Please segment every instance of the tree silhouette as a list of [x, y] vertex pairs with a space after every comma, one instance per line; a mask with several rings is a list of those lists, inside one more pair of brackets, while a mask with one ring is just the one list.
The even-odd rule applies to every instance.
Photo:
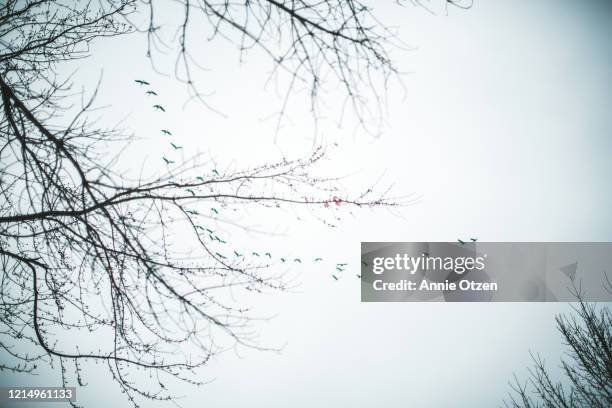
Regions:
[[[0, 7], [0, 136], [0, 254], [3, 272], [0, 284], [0, 347], [3, 357], [0, 370], [34, 373], [41, 363], [59, 365], [63, 385], [82, 384], [81, 361], [102, 362], [134, 405], [140, 399], [171, 400], [165, 381], [173, 377], [198, 384], [193, 372], [229, 343], [260, 348], [249, 325], [251, 314], [226, 295], [229, 289], [250, 292], [286, 289], [283, 265], [289, 259], [301, 264], [302, 258], [261, 255], [252, 249], [233, 246], [221, 225], [249, 229], [245, 220], [232, 215], [255, 205], [272, 211], [305, 209], [316, 219], [332, 226], [344, 209], [401, 205], [401, 200], [386, 197], [388, 190], [373, 186], [353, 195], [342, 190], [337, 178], [317, 175], [316, 168], [327, 152], [318, 146], [308, 156], [244, 169], [218, 169], [202, 155], [180, 162], [164, 156], [159, 163], [168, 170], [159, 176], [131, 179], [113, 168], [122, 155], [108, 156], [112, 146], [130, 141], [131, 136], [118, 129], [103, 128], [90, 116], [98, 87], [88, 99], [73, 92], [69, 81], [56, 72], [62, 63], [88, 57], [91, 42], [102, 37], [126, 35], [143, 30], [149, 41], [148, 54], [153, 60], [157, 49], [172, 46], [161, 41], [158, 2], [135, 0], [63, 1], [39, 0], [5, 1]], [[338, 0], [324, 2], [263, 0], [238, 3], [183, 0], [175, 3], [183, 8], [177, 47], [177, 77], [188, 85], [195, 97], [205, 101], [192, 80], [194, 50], [190, 44], [190, 27], [197, 18], [206, 20], [214, 35], [233, 39], [241, 52], [254, 47], [266, 51], [277, 67], [290, 73], [287, 98], [299, 81], [309, 84], [313, 110], [317, 110], [317, 97], [324, 78], [334, 76], [343, 84], [348, 102], [364, 127], [370, 100], [364, 97], [365, 88], [379, 96], [372, 74], [381, 73], [383, 82], [397, 72], [385, 48], [393, 36], [360, 1]], [[199, 346], [197, 357], [186, 353], [187, 345]], [[39, 354], [20, 351], [28, 342]], [[166, 109], [156, 101], [153, 107], [161, 116]], [[179, 240], [195, 243], [187, 249], [176, 244]], [[150, 86], [146, 79], [136, 79], [137, 86]], [[157, 92], [148, 88], [146, 97], [157, 98]], [[173, 137], [170, 129], [160, 129], [165, 137]], [[172, 150], [182, 148], [172, 141]], [[335, 266], [341, 272], [345, 264]]]
[[[574, 287], [574, 294], [579, 302], [574, 308], [574, 314], [561, 314], [556, 317], [557, 327], [567, 348], [567, 359], [561, 359], [561, 367], [564, 378], [560, 380], [554, 380], [543, 359], [538, 355], [532, 355], [534, 365], [529, 371], [529, 380], [521, 382], [515, 375], [508, 401], [504, 401], [505, 407], [522, 408], [606, 408], [612, 406], [612, 315], [607, 304], [599, 306], [584, 301], [581, 291]], [[612, 287], [606, 276], [606, 289], [612, 293]]]

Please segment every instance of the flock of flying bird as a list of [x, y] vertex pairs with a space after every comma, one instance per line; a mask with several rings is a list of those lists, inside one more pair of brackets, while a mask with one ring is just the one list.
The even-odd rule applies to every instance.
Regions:
[[[227, 244], [227, 242], [218, 237], [213, 230], [199, 226], [195, 228], [206, 231], [212, 241], [216, 241], [223, 244]], [[344, 272], [347, 263], [336, 263], [336, 271], [330, 275], [334, 280], [338, 281], [341, 272]], [[137, 79], [133, 81], [141, 86], [145, 86], [150, 87], [151, 85], [147, 80]], [[159, 104], [153, 104], [152, 107], [156, 110], [162, 112], [166, 112], [165, 108]], [[149, 89], [144, 93], [148, 96], [159, 96], [153, 89]], [[172, 137], [173, 135], [171, 131], [167, 129], [160, 129], [163, 135]], [[176, 163], [176, 162], [164, 156], [162, 156], [163, 161], [168, 165]], [[170, 143], [171, 146], [175, 151], [184, 148], [170, 141]], [[233, 250], [234, 255], [239, 258], [245, 256], [236, 250]], [[186, 210], [187, 213], [194, 215], [200, 215], [196, 210]], [[220, 259], [227, 259], [227, 257], [218, 252], [214, 252]], [[280, 257], [279, 259], [281, 263], [285, 263], [290, 260], [284, 257]], [[185, 190], [194, 196], [196, 195], [194, 190], [188, 188]], [[257, 257], [261, 257], [260, 253], [256, 252], [251, 252], [251, 256]], [[272, 255], [269, 251], [262, 256], [272, 259]], [[293, 263], [302, 263], [301, 258], [294, 258]], [[323, 261], [323, 258], [318, 257], [313, 260], [316, 263]], [[210, 210], [217, 215], [220, 212], [214, 207]], [[219, 172], [215, 169], [211, 170], [215, 176], [219, 176]], [[197, 177], [197, 180], [204, 181], [204, 177]], [[360, 274], [356, 276], [360, 279]]]
[[[459, 239], [457, 239], [458, 243], [461, 245], [467, 244], [466, 243], [466, 241]], [[470, 238], [471, 243], [472, 242], [476, 242], [477, 240], [477, 238]]]
[[[138, 79], [134, 81], [141, 86], [148, 86], [152, 85], [147, 81]], [[151, 106], [156, 110], [162, 112], [166, 112], [165, 108], [159, 104], [155, 104]], [[176, 162], [164, 156], [162, 156], [163, 161], [168, 165], [176, 163]], [[158, 95], [153, 89], [149, 89], [144, 93], [149, 96], [156, 96]], [[176, 144], [172, 142], [170, 142], [171, 147], [175, 150], [179, 150], [183, 148], [183, 147]], [[172, 132], [167, 129], [161, 129], [162, 133], [167, 136], [172, 136]]]
[[[457, 239], [457, 241], [460, 245], [464, 245], [468, 242], [460, 239]], [[477, 238], [470, 238], [470, 241], [473, 243], [477, 242]], [[427, 257], [429, 257], [429, 253], [425, 252], [422, 254], [425, 255]]]

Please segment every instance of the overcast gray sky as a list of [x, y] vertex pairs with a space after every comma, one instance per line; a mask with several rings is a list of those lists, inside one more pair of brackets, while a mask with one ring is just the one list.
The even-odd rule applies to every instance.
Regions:
[[[224, 353], [201, 373], [213, 383], [197, 389], [184, 387], [185, 399], [178, 402], [185, 407], [394, 407], [498, 406], [514, 373], [523, 374], [531, 350], [540, 351], [555, 365], [561, 350], [553, 319], [555, 313], [569, 309], [566, 304], [361, 304], [359, 282], [356, 278], [360, 241], [432, 241], [477, 236], [484, 241], [612, 241], [612, 192], [610, 186], [612, 142], [612, 44], [612, 8], [605, 1], [476, 1], [471, 11], [449, 9], [448, 15], [435, 15], [410, 5], [399, 7], [390, 2], [374, 2], [381, 20], [396, 28], [410, 50], [392, 52], [404, 75], [405, 90], [390, 89], [388, 122], [380, 139], [355, 132], [350, 122], [338, 129], [334, 115], [320, 122], [319, 137], [329, 143], [337, 141], [341, 147], [330, 167], [342, 174], [357, 172], [348, 187], [367, 184], [381, 176], [400, 194], [414, 193], [418, 202], [393, 214], [383, 211], [362, 212], [333, 230], [313, 221], [273, 220], [286, 228], [286, 236], [273, 242], [274, 250], [350, 260], [348, 277], [335, 283], [327, 270], [302, 269], [300, 292], [261, 297], [256, 305], [262, 314], [278, 314], [273, 320], [256, 325], [265, 344], [287, 344], [281, 354], [247, 351]], [[210, 151], [222, 162], [243, 164], [278, 159], [280, 151], [301, 154], [312, 145], [313, 130], [306, 97], [291, 106], [290, 117], [275, 141], [273, 120], [262, 120], [278, 109], [282, 100], [264, 82], [271, 67], [269, 61], [252, 51], [241, 65], [231, 45], [222, 42], [202, 45], [204, 65], [211, 70], [197, 73], [198, 84], [215, 94], [208, 101], [228, 117], [222, 117], [195, 103], [184, 106], [186, 91], [171, 78], [154, 73], [144, 56], [144, 37], [134, 36], [127, 39], [108, 39], [93, 45], [93, 56], [79, 65], [74, 81], [90, 85], [104, 69], [100, 104], [111, 105], [106, 112], [144, 139], [128, 152], [131, 164], [146, 159], [152, 167], [168, 142], [159, 136], [160, 118], [152, 114], [149, 103], [132, 81], [145, 76], [153, 85], [168, 108], [162, 124], [174, 130], [188, 151]], [[79, 399], [90, 407], [106, 407], [123, 396], [105, 375], [88, 378], [88, 387], [79, 390]], [[325, 96], [332, 113], [341, 101], [339, 92]], [[32, 379], [46, 385], [54, 376]]]

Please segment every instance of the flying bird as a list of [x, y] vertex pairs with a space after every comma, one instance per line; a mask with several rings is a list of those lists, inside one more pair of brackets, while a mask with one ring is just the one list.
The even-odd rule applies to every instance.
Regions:
[[204, 182], [205, 181], [203, 177], [198, 176], [198, 177], [195, 178], [198, 180]]
[[163, 129], [162, 128], [161, 132], [166, 135], [171, 136], [172, 136], [172, 134], [169, 130]]
[[182, 146], [179, 146], [171, 142], [170, 145], [171, 143], [171, 145], [175, 150], [182, 149]]
[[219, 176], [219, 174], [217, 170], [215, 169], [212, 170], [212, 171], [215, 175]]
[[252, 252], [252, 255], [259, 257], [260, 255], [256, 252]]
[[331, 276], [337, 281], [338, 279], [338, 277], [332, 274]]
[[316, 262], [322, 261], [322, 258], [317, 258], [313, 260]]
[[154, 108], [163, 112], [165, 112], [165, 109], [163, 108], [164, 107], [158, 104], [154, 104], [156, 105], [153, 105], [153, 109]]
[[150, 85], [150, 83], [144, 80], [141, 80], [139, 79], [134, 81], [140, 85]]
[[215, 208], [211, 208], [211, 209], [215, 214], [219, 214], [218, 210]]
[[166, 163], [166, 164], [170, 164], [175, 163], [174, 161], [170, 160], [165, 157], [162, 157], [163, 159]]
[[477, 238], [471, 238], [469, 239], [473, 242], [476, 242], [477, 240]]
[[194, 192], [195, 191], [189, 188], [187, 188], [186, 191], [190, 193], [194, 196], [197, 194]]
[[362, 260], [361, 262], [363, 266], [367, 266], [366, 267], [370, 265], [365, 261]]
[[361, 275], [360, 274], [356, 274], [357, 278], [361, 278]]
[[294, 262], [302, 263], [301, 259], [300, 258], [296, 258], [295, 257]]
[[271, 254], [268, 252], [266, 252], [265, 255], [269, 257], [270, 258], [271, 258]]
[[234, 254], [238, 257], [242, 257], [243, 255], [239, 253], [235, 250], [234, 249]]
[[336, 268], [339, 272], [343, 272], [344, 270], [345, 269], [341, 269], [343, 268], [339, 266], [336, 266]]
[[157, 95], [157, 93], [156, 92], [152, 90], [149, 90], [145, 93], [148, 95], [158, 96]]
[[280, 258], [280, 259], [283, 263], [287, 261], [286, 260], [285, 258]]
[[226, 259], [227, 259], [226, 257], [221, 254], [217, 252], [214, 253], [221, 258]]
[[464, 245], [465, 243], [465, 241], [463, 241], [460, 239], [457, 240], [460, 245]]

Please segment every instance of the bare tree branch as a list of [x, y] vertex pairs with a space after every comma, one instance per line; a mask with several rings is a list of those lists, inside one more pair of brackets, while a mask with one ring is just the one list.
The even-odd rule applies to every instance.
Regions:
[[[81, 361], [101, 361], [135, 406], [139, 398], [161, 400], [173, 398], [165, 383], [172, 376], [198, 385], [195, 370], [206, 364], [212, 356], [233, 345], [261, 348], [251, 327], [253, 313], [226, 294], [228, 290], [250, 293], [285, 290], [288, 259], [229, 242], [237, 237], [225, 233], [224, 225], [249, 230], [240, 214], [257, 207], [275, 214], [283, 209], [307, 211], [314, 219], [334, 227], [342, 213], [353, 208], [394, 207], [405, 203], [402, 198], [388, 197], [388, 189], [375, 185], [353, 194], [342, 190], [339, 178], [317, 176], [317, 169], [327, 152], [320, 146], [304, 157], [230, 171], [219, 171], [199, 156], [180, 163], [167, 162], [165, 174], [132, 180], [117, 173], [112, 165], [122, 154], [108, 158], [109, 147], [131, 141], [131, 136], [117, 129], [106, 129], [90, 119], [97, 90], [78, 107], [68, 79], [55, 73], [62, 62], [88, 57], [90, 43], [100, 37], [130, 34], [136, 30], [130, 21], [143, 11], [149, 14], [148, 32], [150, 48], [157, 46], [156, 2], [130, 0], [66, 1], [35, 0], [7, 1], [0, 6], [0, 256], [2, 267], [0, 283], [0, 370], [33, 373], [41, 363], [58, 364], [63, 384], [82, 383]], [[362, 116], [367, 101], [359, 96], [362, 83], [371, 86], [370, 71], [381, 69], [384, 76], [396, 72], [383, 46], [389, 32], [377, 24], [368, 8], [356, 1], [307, 2], [251, 1], [242, 3], [195, 1], [180, 1], [184, 8], [177, 65], [190, 85], [189, 27], [196, 12], [205, 17], [216, 35], [229, 35], [228, 30], [240, 33], [240, 49], [257, 46], [269, 52], [278, 66], [311, 83], [314, 97], [327, 71], [340, 78], [355, 110]], [[19, 353], [14, 346], [29, 343], [39, 354]], [[195, 345], [200, 352], [194, 357], [186, 350]], [[177, 243], [191, 242], [186, 249]]]
[[586, 302], [580, 289], [574, 285], [573, 292], [579, 303], [573, 307], [573, 314], [561, 314], [556, 317], [557, 327], [567, 348], [567, 359], [561, 359], [561, 366], [564, 376], [563, 380], [554, 380], [541, 357], [532, 355], [534, 366], [529, 370], [530, 378], [524, 385], [515, 377], [508, 400], [504, 402], [506, 407], [521, 408], [557, 407], [568, 408], [584, 408], [588, 407], [603, 408], [612, 406], [612, 315], [607, 304], [598, 306]]

